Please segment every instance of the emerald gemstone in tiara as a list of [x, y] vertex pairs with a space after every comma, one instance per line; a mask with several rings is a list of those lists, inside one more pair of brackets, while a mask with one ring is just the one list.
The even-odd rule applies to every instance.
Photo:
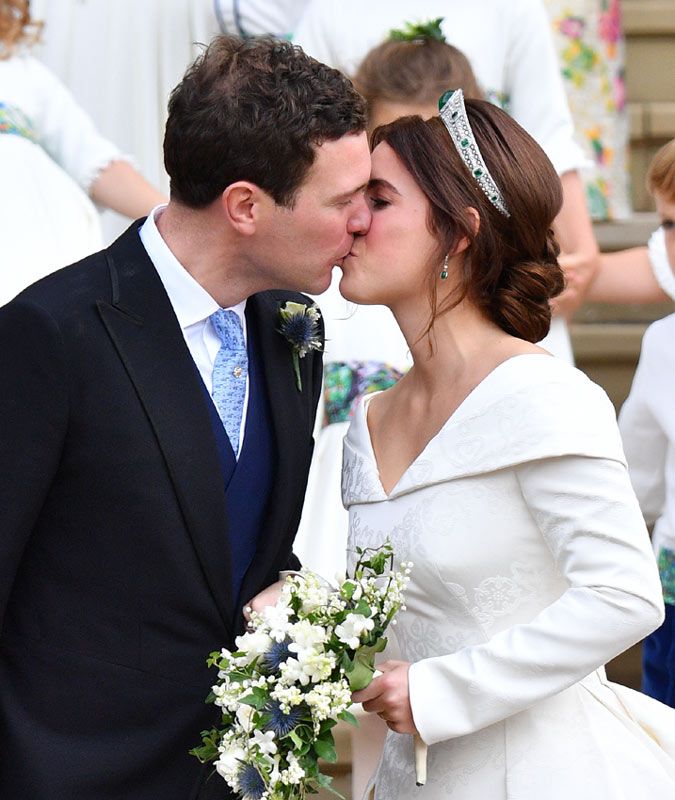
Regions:
[[479, 149], [469, 121], [464, 102], [463, 93], [461, 89], [446, 91], [439, 100], [439, 114], [446, 128], [461, 159], [470, 172], [478, 185], [495, 208], [501, 213], [508, 218], [510, 214], [507, 208], [500, 190], [490, 173]]
[[439, 99], [438, 104], [439, 112], [442, 108], [452, 96], [456, 90], [446, 90]]

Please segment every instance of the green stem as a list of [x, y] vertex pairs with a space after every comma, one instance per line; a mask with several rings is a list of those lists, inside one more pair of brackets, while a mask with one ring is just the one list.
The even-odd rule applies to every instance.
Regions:
[[293, 350], [292, 356], [294, 371], [296, 379], [296, 384], [298, 391], [302, 391], [302, 385], [300, 373], [299, 362], [299, 357], [297, 352]]

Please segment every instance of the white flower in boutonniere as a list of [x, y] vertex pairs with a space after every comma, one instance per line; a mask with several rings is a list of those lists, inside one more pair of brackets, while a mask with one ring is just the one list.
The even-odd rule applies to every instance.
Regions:
[[299, 367], [299, 359], [305, 357], [309, 351], [322, 349], [322, 342], [318, 334], [318, 323], [321, 316], [317, 306], [313, 304], [309, 306], [288, 301], [279, 310], [280, 326], [278, 330], [284, 336], [291, 346], [294, 371], [298, 390], [302, 391], [302, 385]]

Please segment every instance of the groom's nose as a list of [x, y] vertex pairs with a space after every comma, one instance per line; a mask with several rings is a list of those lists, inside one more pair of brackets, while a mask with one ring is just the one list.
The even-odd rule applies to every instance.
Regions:
[[359, 196], [354, 205], [353, 211], [348, 220], [347, 225], [347, 232], [353, 235], [364, 235], [368, 230], [370, 226], [372, 218], [372, 213], [364, 194]]

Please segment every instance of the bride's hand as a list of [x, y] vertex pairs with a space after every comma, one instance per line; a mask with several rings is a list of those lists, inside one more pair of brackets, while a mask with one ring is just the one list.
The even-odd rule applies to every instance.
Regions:
[[383, 675], [375, 678], [367, 688], [352, 695], [353, 702], [362, 703], [365, 711], [376, 713], [383, 719], [389, 728], [397, 733], [416, 734], [417, 730], [414, 722], [409, 697], [408, 673], [411, 663], [402, 661], [388, 661], [376, 666]]
[[250, 622], [252, 610], [259, 613], [267, 606], [272, 606], [276, 604], [280, 596], [285, 580], [279, 580], [263, 590], [255, 596], [243, 607], [242, 611], [243, 615], [247, 622]]

